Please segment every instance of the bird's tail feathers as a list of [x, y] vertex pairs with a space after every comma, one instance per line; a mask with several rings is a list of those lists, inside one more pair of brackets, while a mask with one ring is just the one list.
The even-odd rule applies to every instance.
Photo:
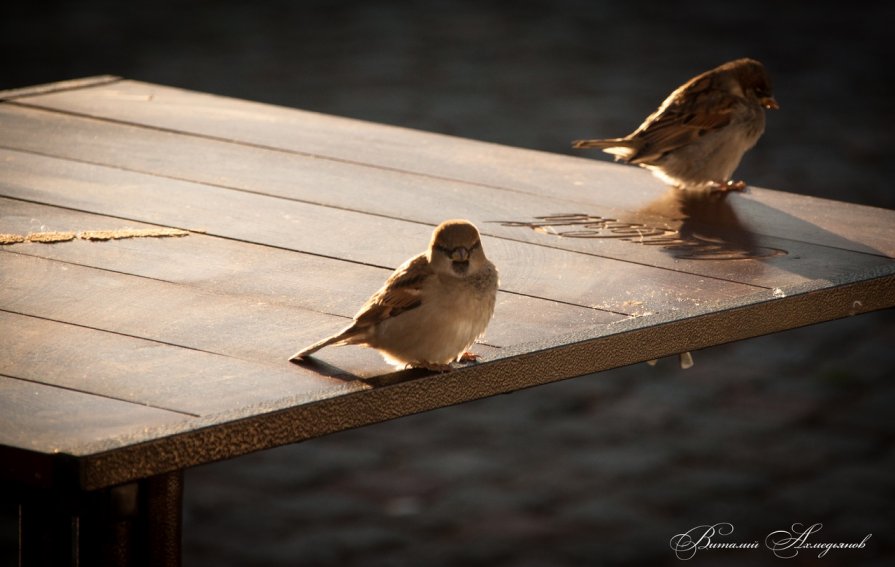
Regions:
[[350, 339], [354, 338], [357, 334], [353, 324], [340, 332], [317, 342], [302, 349], [293, 355], [289, 360], [293, 362], [301, 361], [310, 355], [327, 346], [336, 345], [350, 344]]
[[615, 155], [617, 159], [628, 160], [635, 152], [635, 147], [630, 141], [624, 138], [613, 138], [611, 139], [601, 139], [577, 140], [572, 143], [572, 147], [576, 149], [598, 148], [609, 154]]

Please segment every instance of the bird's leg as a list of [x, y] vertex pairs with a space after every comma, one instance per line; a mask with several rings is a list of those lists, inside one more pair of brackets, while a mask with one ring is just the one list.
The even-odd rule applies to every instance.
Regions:
[[712, 192], [721, 193], [725, 193], [734, 191], [743, 192], [747, 189], [747, 185], [745, 181], [741, 180], [728, 180], [726, 181], [715, 181], [711, 182], [710, 187]]
[[466, 351], [460, 355], [457, 360], [460, 363], [467, 363], [478, 362], [480, 355], [478, 355], [469, 351]]

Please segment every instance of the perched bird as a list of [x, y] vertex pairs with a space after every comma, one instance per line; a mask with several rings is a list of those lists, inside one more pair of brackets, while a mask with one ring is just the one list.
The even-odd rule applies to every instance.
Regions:
[[755, 145], [765, 129], [765, 109], [779, 109], [778, 105], [772, 94], [771, 82], [763, 65], [755, 59], [743, 58], [728, 62], [692, 78], [669, 95], [657, 110], [653, 113], [632, 133], [622, 138], [573, 141], [572, 148], [599, 148], [616, 156], [616, 160], [645, 167], [665, 182], [680, 188], [708, 188], [725, 190], [743, 190], [747, 185], [742, 181], [732, 181], [731, 177], [746, 151]]
[[497, 268], [485, 256], [477, 228], [466, 220], [449, 220], [440, 224], [434, 231], [427, 251], [404, 262], [360, 309], [351, 324], [338, 333], [303, 349], [291, 357], [290, 361], [297, 362], [327, 345], [361, 345], [377, 349], [389, 363], [404, 368], [408, 367], [444, 371], [450, 369], [451, 362], [476, 360], [476, 356], [466, 351], [485, 330], [493, 314], [498, 286]]

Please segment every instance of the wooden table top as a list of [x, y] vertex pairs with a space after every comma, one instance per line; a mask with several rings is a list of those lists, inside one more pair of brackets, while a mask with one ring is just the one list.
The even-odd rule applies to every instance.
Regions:
[[[591, 159], [526, 150], [107, 77], [99, 77], [0, 93], [0, 234], [26, 236], [33, 233], [70, 232], [73, 239], [54, 243], [28, 241], [0, 245], [0, 479], [43, 487], [67, 485], [94, 489], [490, 395], [895, 305], [895, 212], [756, 188], [744, 194], [699, 196], [667, 189], [643, 170]], [[433, 227], [447, 218], [467, 218], [480, 227], [486, 252], [501, 272], [497, 310], [483, 343], [475, 346], [483, 361], [445, 374], [391, 370], [374, 351], [357, 347], [325, 348], [313, 364], [297, 366], [286, 360], [298, 348], [340, 329], [401, 261], [425, 249]], [[88, 231], [161, 228], [191, 231], [185, 236], [94, 240]]]

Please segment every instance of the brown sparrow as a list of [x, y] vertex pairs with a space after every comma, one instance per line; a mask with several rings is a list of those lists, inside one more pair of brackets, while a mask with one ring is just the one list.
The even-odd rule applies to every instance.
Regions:
[[633, 133], [621, 138], [573, 141], [572, 148], [597, 148], [614, 155], [615, 159], [647, 168], [665, 182], [680, 188], [709, 188], [725, 190], [743, 190], [747, 185], [742, 181], [732, 181], [731, 177], [746, 151], [752, 148], [765, 130], [765, 109], [780, 108], [772, 94], [771, 82], [762, 64], [754, 59], [743, 58], [726, 63], [692, 78], [670, 94], [656, 111], [649, 116]]
[[485, 330], [493, 314], [498, 286], [497, 268], [485, 256], [477, 228], [466, 220], [449, 220], [440, 224], [434, 231], [427, 251], [404, 262], [360, 309], [351, 324], [338, 333], [303, 349], [291, 357], [291, 362], [297, 362], [327, 345], [360, 345], [377, 349], [389, 363], [404, 368], [423, 368], [442, 371], [450, 369], [451, 362], [475, 360], [476, 356], [466, 351]]

